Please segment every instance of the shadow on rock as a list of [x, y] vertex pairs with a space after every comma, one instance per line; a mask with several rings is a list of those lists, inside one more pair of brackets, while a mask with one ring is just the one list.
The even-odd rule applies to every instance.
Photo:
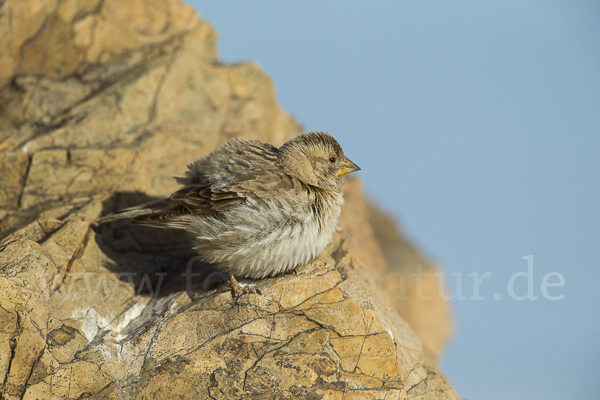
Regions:
[[[134, 224], [127, 219], [101, 224], [95, 227], [95, 240], [102, 252], [112, 260], [104, 266], [123, 281], [128, 281], [136, 295], [149, 295], [156, 298], [164, 297], [178, 292], [187, 291], [189, 297], [194, 297], [193, 293], [204, 292], [217, 288], [226, 281], [226, 275], [211, 264], [205, 263], [193, 249], [190, 235], [182, 230], [153, 228]], [[103, 215], [125, 208], [152, 201], [157, 199], [138, 192], [118, 192], [103, 203]]]

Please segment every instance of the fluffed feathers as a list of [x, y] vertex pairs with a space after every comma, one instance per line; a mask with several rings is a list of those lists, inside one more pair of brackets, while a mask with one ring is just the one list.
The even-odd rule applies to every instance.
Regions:
[[341, 189], [346, 174], [360, 169], [345, 156], [339, 144], [331, 135], [320, 131], [301, 135], [287, 142], [279, 149], [259, 141], [237, 139], [224, 144], [207, 156], [189, 164], [185, 176], [175, 179], [183, 186], [169, 197], [119, 211], [101, 218], [98, 222], [108, 222], [116, 219], [131, 218], [133, 223], [156, 227], [183, 229], [191, 233], [195, 248], [205, 261], [214, 263], [234, 275], [256, 279], [274, 275], [307, 263], [319, 253], [330, 242], [343, 202]]

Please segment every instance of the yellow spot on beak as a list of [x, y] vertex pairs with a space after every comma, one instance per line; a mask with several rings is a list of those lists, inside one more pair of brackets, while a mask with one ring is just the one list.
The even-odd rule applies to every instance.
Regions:
[[338, 170], [338, 175], [344, 175], [360, 170], [358, 166], [348, 159], [344, 159], [340, 164], [340, 168]]

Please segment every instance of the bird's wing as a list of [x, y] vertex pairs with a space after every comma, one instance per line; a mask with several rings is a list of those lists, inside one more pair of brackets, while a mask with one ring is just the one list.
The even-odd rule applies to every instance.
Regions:
[[292, 195], [299, 189], [298, 184], [282, 172], [266, 171], [258, 171], [248, 175], [243, 175], [231, 181], [226, 187], [212, 192], [211, 203], [212, 209], [218, 212], [222, 212], [250, 200], [258, 204], [267, 200], [278, 199], [285, 198]]
[[207, 156], [189, 164], [185, 176], [176, 178], [177, 182], [185, 186], [192, 184], [199, 184], [205, 182], [210, 182], [211, 189], [224, 188], [232, 181], [238, 178], [267, 170], [278, 171], [277, 158], [278, 150], [274, 146], [254, 140], [235, 139], [222, 145]]
[[98, 222], [107, 222], [117, 219], [131, 218], [133, 223], [168, 228], [186, 228], [191, 222], [194, 216], [217, 216], [228, 209], [252, 201], [257, 203], [281, 195], [289, 195], [298, 184], [280, 170], [277, 164], [278, 149], [271, 145], [254, 140], [235, 139], [219, 147], [209, 155], [189, 165], [184, 177], [175, 178], [183, 186], [167, 198], [144, 204], [102, 217]]
[[176, 191], [168, 198], [159, 203], [155, 203], [153, 208], [145, 208], [148, 212], [133, 217], [132, 221], [139, 224], [163, 227], [184, 228], [189, 225], [194, 216], [210, 216], [217, 217], [222, 213], [232, 208], [251, 201], [257, 204], [270, 200], [292, 195], [297, 189], [297, 183], [283, 173], [279, 173], [272, 171], [257, 171], [251, 174], [239, 176], [224, 187], [219, 189], [214, 189], [206, 182], [187, 185]]

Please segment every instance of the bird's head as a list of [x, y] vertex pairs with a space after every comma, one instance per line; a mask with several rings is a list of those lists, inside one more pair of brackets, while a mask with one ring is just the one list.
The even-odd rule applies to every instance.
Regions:
[[324, 132], [312, 132], [295, 137], [288, 141], [279, 149], [278, 162], [285, 173], [300, 180], [304, 183], [324, 189], [335, 190], [341, 190], [346, 174], [360, 170], [360, 168], [345, 156], [341, 147], [334, 137]]

